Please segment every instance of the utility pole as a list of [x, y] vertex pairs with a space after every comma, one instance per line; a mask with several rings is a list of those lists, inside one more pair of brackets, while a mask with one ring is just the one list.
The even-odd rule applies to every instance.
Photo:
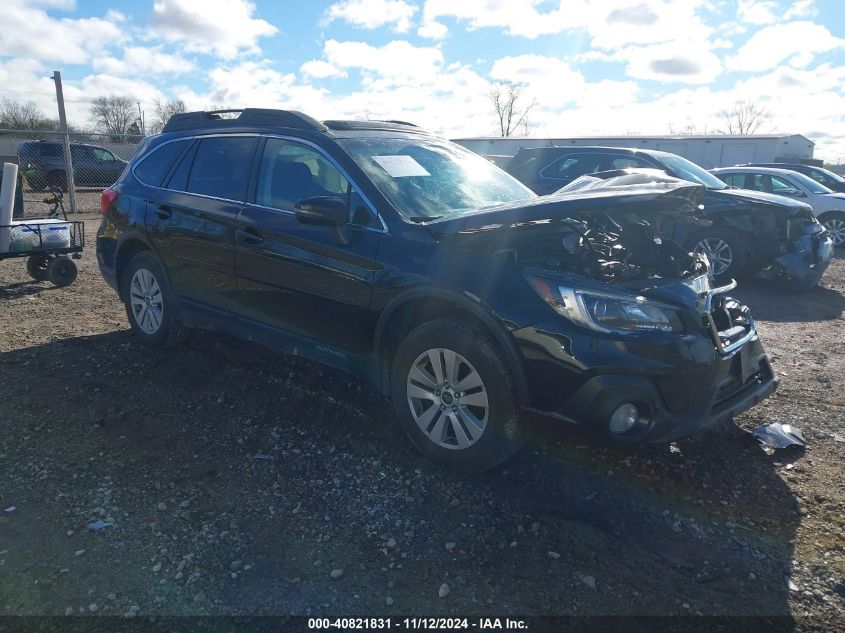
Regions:
[[70, 138], [67, 124], [60, 71], [54, 71], [53, 79], [55, 83], [58, 107], [60, 129], [64, 134], [64, 152], [66, 171], [66, 182], [69, 196], [70, 212], [75, 214], [77, 210], [75, 196], [75, 180], [71, 149]]
[[142, 137], [145, 136], [144, 122], [144, 118], [141, 107], [140, 101], [137, 102], [139, 114], [139, 123], [140, 133]]

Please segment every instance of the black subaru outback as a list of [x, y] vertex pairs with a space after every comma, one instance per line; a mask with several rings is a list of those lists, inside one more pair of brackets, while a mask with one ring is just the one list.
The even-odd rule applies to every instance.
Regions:
[[397, 418], [422, 452], [458, 470], [479, 471], [500, 463], [518, 448], [526, 424], [537, 415], [567, 426], [579, 425], [594, 436], [614, 442], [665, 441], [687, 435], [751, 407], [774, 391], [776, 382], [747, 308], [712, 286], [707, 259], [654, 236], [662, 224], [695, 216], [703, 187], [675, 179], [655, 185], [541, 198], [484, 158], [411, 125], [398, 122], [318, 121], [296, 112], [246, 109], [235, 119], [201, 111], [173, 116], [160, 135], [145, 140], [126, 172], [103, 195], [97, 254], [103, 277], [119, 292], [135, 334], [150, 347], [176, 344], [190, 327], [218, 329], [315, 359], [366, 378], [392, 400]]

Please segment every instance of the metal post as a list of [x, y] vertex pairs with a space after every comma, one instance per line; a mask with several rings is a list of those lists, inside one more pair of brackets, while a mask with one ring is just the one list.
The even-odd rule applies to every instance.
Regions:
[[77, 210], [75, 196], [75, 180], [71, 149], [70, 138], [67, 123], [64, 103], [60, 71], [54, 71], [53, 78], [55, 82], [59, 117], [60, 129], [64, 134], [64, 149], [66, 172], [66, 180], [69, 197], [70, 212], [75, 214]]

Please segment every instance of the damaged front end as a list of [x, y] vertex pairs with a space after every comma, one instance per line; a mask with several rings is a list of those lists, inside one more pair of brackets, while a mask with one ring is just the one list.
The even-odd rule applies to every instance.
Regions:
[[813, 217], [811, 212], [796, 213], [788, 222], [786, 238], [789, 244], [785, 253], [775, 258], [771, 265], [764, 269], [759, 275], [770, 279], [783, 278], [795, 290], [804, 290], [812, 288], [817, 285], [832, 260], [834, 252], [834, 243], [822, 225]]
[[640, 183], [547, 196], [428, 223], [429, 230], [454, 251], [489, 255], [499, 265], [521, 276], [539, 298], [550, 308], [548, 320], [511, 331], [521, 350], [532, 397], [528, 412], [583, 427], [613, 441], [666, 441], [689, 435], [752, 407], [775, 390], [777, 383], [761, 345], [749, 309], [728, 295], [735, 283], [714, 288], [706, 255], [694, 254], [662, 236], [665, 224], [699, 221], [702, 187], [675, 179], [660, 182]]

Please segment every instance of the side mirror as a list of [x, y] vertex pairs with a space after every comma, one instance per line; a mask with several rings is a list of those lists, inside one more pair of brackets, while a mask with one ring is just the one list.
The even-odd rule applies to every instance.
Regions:
[[316, 225], [341, 226], [347, 224], [349, 219], [349, 210], [347, 204], [342, 198], [334, 196], [317, 196], [300, 200], [294, 206], [296, 218], [302, 223]]

